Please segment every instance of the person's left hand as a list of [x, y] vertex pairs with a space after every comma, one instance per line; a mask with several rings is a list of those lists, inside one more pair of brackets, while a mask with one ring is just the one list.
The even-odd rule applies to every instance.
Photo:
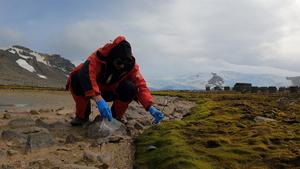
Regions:
[[160, 121], [164, 118], [164, 114], [157, 109], [153, 106], [151, 106], [148, 111], [150, 112], [150, 113], [154, 118], [154, 124], [156, 124], [160, 123]]

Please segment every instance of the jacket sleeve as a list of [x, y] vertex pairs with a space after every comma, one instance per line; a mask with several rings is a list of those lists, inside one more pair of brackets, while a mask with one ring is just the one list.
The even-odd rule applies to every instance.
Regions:
[[138, 90], [137, 98], [138, 100], [143, 106], [146, 110], [148, 110], [150, 106], [151, 106], [153, 102], [153, 98], [148, 87], [147, 88], [146, 82], [143, 77], [141, 73], [140, 74], [139, 66], [136, 64], [132, 73], [131, 76], [132, 81], [134, 82]]
[[78, 74], [79, 78], [79, 80], [83, 88], [85, 96], [87, 97], [91, 97], [100, 94], [99, 88], [97, 82], [97, 76], [100, 72], [101, 68], [101, 63], [97, 57], [96, 56], [96, 52], [94, 52], [85, 62], [82, 67]]

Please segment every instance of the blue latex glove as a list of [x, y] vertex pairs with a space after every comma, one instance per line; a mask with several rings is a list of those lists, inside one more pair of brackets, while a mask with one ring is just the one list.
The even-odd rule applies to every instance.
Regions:
[[157, 109], [153, 106], [151, 106], [148, 111], [150, 112], [150, 113], [154, 118], [154, 124], [156, 124], [160, 123], [160, 121], [164, 118], [164, 114]]
[[112, 113], [110, 108], [109, 107], [109, 106], [103, 98], [102, 99], [96, 102], [98, 110], [99, 110], [99, 112], [103, 118], [107, 118], [110, 122], [112, 119]]

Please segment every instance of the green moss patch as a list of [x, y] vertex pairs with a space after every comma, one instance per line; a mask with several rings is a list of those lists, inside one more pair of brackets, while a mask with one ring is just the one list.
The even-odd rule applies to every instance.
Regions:
[[[294, 168], [300, 165], [299, 157], [300, 155], [300, 102], [299, 95], [267, 94], [249, 94], [227, 93], [200, 93], [184, 91], [178, 92], [168, 91], [154, 93], [160, 95], [169, 95], [196, 102], [197, 106], [191, 109], [190, 115], [181, 120], [169, 121], [163, 122], [159, 125], [151, 127], [136, 139], [135, 169], [182, 169], [215, 168]], [[275, 119], [277, 122], [255, 122], [254, 117], [259, 116]], [[149, 146], [153, 146], [157, 149], [149, 149]], [[278, 103], [282, 100], [286, 101], [283, 103]]]

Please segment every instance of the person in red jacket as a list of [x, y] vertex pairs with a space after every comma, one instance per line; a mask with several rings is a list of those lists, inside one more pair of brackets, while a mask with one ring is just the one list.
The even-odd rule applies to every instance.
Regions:
[[[76, 104], [76, 117], [70, 122], [74, 126], [78, 126], [88, 122], [91, 111], [91, 105], [90, 101], [91, 99], [95, 101], [100, 114], [103, 118], [107, 118], [110, 122], [113, 117], [119, 120], [121, 119], [128, 107], [129, 103], [133, 100], [135, 100], [142, 104], [146, 111], [149, 111], [154, 118], [154, 123], [159, 123], [164, 117], [163, 113], [162, 113], [152, 105], [153, 103], [153, 99], [144, 79], [139, 70], [139, 66], [135, 63], [135, 59], [132, 53], [131, 46], [124, 36], [118, 36], [112, 43], [108, 43], [91, 54], [84, 63], [77, 66], [70, 74], [66, 87], [71, 93]], [[111, 109], [106, 102], [113, 101]]]

